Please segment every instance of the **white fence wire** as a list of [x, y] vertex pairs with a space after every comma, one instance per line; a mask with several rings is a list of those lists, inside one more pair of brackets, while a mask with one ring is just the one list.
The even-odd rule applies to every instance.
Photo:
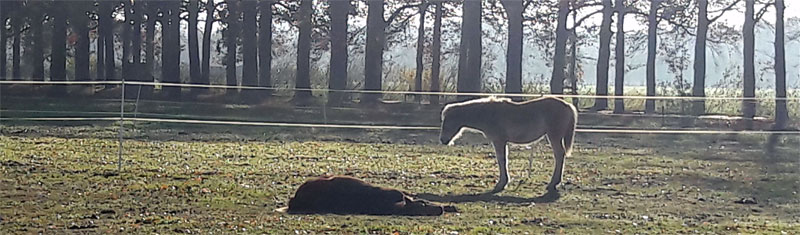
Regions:
[[[388, 130], [429, 131], [439, 131], [439, 126], [371, 125], [348, 124], [326, 123], [311, 123], [268, 122], [223, 120], [209, 120], [174, 118], [127, 117], [125, 113], [125, 85], [198, 88], [212, 88], [254, 90], [279, 90], [376, 94], [417, 95], [466, 96], [488, 96], [525, 97], [529, 98], [544, 97], [578, 98], [635, 99], [668, 100], [714, 100], [737, 101], [777, 100], [800, 101], [800, 97], [775, 98], [759, 97], [746, 98], [742, 97], [687, 97], [665, 96], [620, 96], [579, 95], [521, 94], [473, 93], [441, 92], [385, 91], [316, 89], [293, 89], [262, 87], [168, 83], [128, 81], [0, 81], [0, 85], [117, 85], [121, 87], [120, 101], [120, 110], [117, 116], [101, 116], [47, 117], [3, 117], [0, 112], [0, 121], [24, 121], [93, 122], [114, 121], [119, 122], [119, 136], [118, 171], [122, 168], [123, 157], [124, 125], [124, 121], [163, 123], [172, 123], [196, 125], [262, 126], [269, 127], [315, 128], [365, 129]], [[625, 129], [616, 127], [580, 126], [575, 131], [579, 133], [612, 134], [679, 134], [706, 135], [713, 134], [718, 135], [725, 134], [800, 135], [800, 131], [796, 130], [713, 130], [691, 129]], [[96, 114], [110, 114], [114, 112], [84, 112]], [[41, 112], [34, 110], [19, 110], [25, 112]], [[632, 116], [629, 114], [610, 114], [622, 116]], [[0, 98], [0, 109], [3, 102]], [[15, 111], [13, 110], [1, 110], [0, 111]]]

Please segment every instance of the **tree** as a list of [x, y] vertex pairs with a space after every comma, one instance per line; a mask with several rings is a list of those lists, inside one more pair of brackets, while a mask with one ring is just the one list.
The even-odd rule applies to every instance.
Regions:
[[44, 6], [44, 2], [30, 2], [28, 6], [30, 14], [30, 28], [31, 26], [33, 44], [32, 51], [30, 58], [30, 62], [33, 66], [32, 79], [37, 80], [44, 81], [44, 54], [43, 50], [44, 48], [43, 31], [44, 11], [40, 11]]
[[[146, 81], [153, 82], [155, 81], [154, 73], [155, 61], [155, 31], [157, 22], [156, 17], [158, 11], [157, 7], [158, 7], [157, 3], [151, 2], [145, 2], [145, 5], [143, 7], [148, 15], [146, 22], [146, 26], [145, 53], [145, 59], [146, 63], [144, 72]], [[154, 87], [147, 85], [142, 87], [140, 96], [145, 97], [150, 97], [152, 93]]]
[[0, 26], [3, 26], [0, 29], [0, 45], [2, 45], [0, 48], [0, 80], [5, 80], [7, 71], [7, 32], [6, 27], [7, 17], [6, 10], [9, 6], [8, 3], [4, 3], [3, 1], [0, 1]]
[[[132, 61], [131, 66], [132, 70], [129, 76], [130, 80], [144, 81], [143, 75], [141, 69], [142, 65], [141, 62], [142, 58], [141, 54], [142, 34], [142, 25], [144, 18], [143, 1], [133, 1], [133, 10], [131, 22], [133, 27], [130, 35], [131, 37], [131, 47]], [[135, 89], [131, 89], [128, 91], [133, 91], [134, 96], [138, 91]]]
[[[301, 0], [298, 12], [298, 19], [299, 31], [297, 45], [297, 66], [296, 73], [295, 88], [300, 89], [310, 89], [310, 61], [311, 39], [311, 33], [313, 25], [311, 21], [313, 12], [312, 0]], [[294, 100], [298, 102], [306, 102], [311, 96], [311, 92], [307, 90], [299, 90], [295, 92]]]
[[[272, 21], [273, 17], [272, 8], [272, 0], [262, 0], [259, 5], [259, 10], [260, 14], [259, 21], [259, 31], [258, 35], [259, 45], [258, 51], [259, 69], [259, 86], [270, 88], [272, 87], [271, 78], [272, 52]], [[264, 94], [266, 98], [271, 94], [271, 90], [266, 90]]]
[[87, 2], [78, 2], [71, 5], [74, 7], [73, 15], [70, 20], [72, 29], [76, 32], [77, 40], [74, 60], [75, 58], [74, 66], [75, 80], [80, 81], [85, 81], [90, 80], [89, 43], [90, 45], [88, 22], [89, 18], [86, 14], [89, 3]]
[[[645, 19], [648, 25], [647, 42], [646, 84], [646, 94], [651, 97], [656, 95], [656, 59], [658, 47], [658, 39], [661, 29], [659, 26], [661, 21], [666, 21], [674, 26], [672, 30], [681, 29], [685, 32], [688, 32], [688, 28], [692, 27], [694, 19], [694, 12], [687, 12], [687, 9], [694, 9], [690, 7], [691, 1], [685, 0], [680, 1], [650, 0], [647, 12], [633, 12]], [[645, 113], [650, 114], [655, 113], [655, 99], [647, 99], [645, 102]]]
[[105, 75], [102, 80], [114, 80], [116, 75], [115, 57], [114, 38], [113, 26], [112, 21], [113, 19], [111, 15], [113, 10], [113, 6], [111, 1], [100, 1], [98, 9], [99, 14], [98, 21], [98, 28], [101, 35], [99, 40], [103, 40], [104, 49], [105, 51], [103, 56], [105, 60], [104, 67]]
[[[596, 94], [599, 96], [604, 96], [608, 94], [608, 82], [609, 78], [608, 74], [609, 70], [610, 46], [611, 36], [612, 38], [611, 26], [613, 11], [612, 0], [602, 0], [602, 20], [599, 35], [600, 37], [598, 57], [596, 71], [597, 77]], [[608, 108], [607, 99], [603, 98], [596, 98], [593, 110], [603, 110]]]
[[[66, 43], [67, 15], [64, 9], [66, 7], [64, 2], [56, 1], [52, 3], [49, 15], [52, 19], [53, 25], [52, 31], [51, 48], [50, 77], [50, 81], [66, 81]], [[64, 86], [59, 86], [53, 89], [52, 89], [50, 94], [54, 96], [60, 96], [65, 94]], [[5, 47], [5, 43], [1, 43]], [[5, 55], [5, 53], [0, 53], [1, 54]]]
[[[415, 77], [414, 92], [422, 92], [422, 84], [424, 67], [423, 60], [424, 54], [425, 30], [425, 14], [428, 7], [428, 3], [423, 0], [423, 4], [420, 4], [418, 13], [419, 17], [419, 22], [417, 35], [416, 68], [415, 73]], [[415, 95], [418, 102], [422, 100], [420, 95]]]
[[624, 98], [618, 98], [624, 95], [625, 62], [625, 42], [624, 21], [627, 11], [624, 0], [616, 0], [615, 5], [617, 9], [617, 20], [616, 25], [617, 29], [616, 33], [615, 56], [615, 83], [614, 87], [616, 99], [615, 100], [614, 113], [624, 113]]
[[133, 18], [133, 6], [131, 1], [122, 1], [123, 5], [122, 9], [124, 13], [124, 20], [122, 23], [122, 32], [120, 33], [120, 37], [122, 41], [122, 80], [133, 80], [132, 72], [136, 69], [133, 69], [131, 65], [132, 60], [131, 58], [133, 53], [131, 51], [132, 47], [131, 38], [133, 37], [132, 26], [134, 21]]
[[[201, 8], [199, 0], [190, 0], [187, 7], [188, 15], [188, 43], [189, 65], [189, 79], [191, 84], [208, 84], [207, 82], [202, 80], [200, 68], [199, 42], [197, 29], [199, 10]], [[213, 22], [213, 18], [206, 18], [207, 21]], [[199, 91], [199, 89], [192, 89], [192, 91]], [[207, 32], [210, 29], [206, 28]]]
[[775, 28], [776, 32], [774, 45], [775, 49], [775, 73], [776, 77], [775, 82], [776, 91], [775, 100], [776, 104], [775, 111], [775, 129], [785, 129], [789, 119], [786, 97], [786, 72], [785, 49], [785, 39], [784, 16], [785, 5], [784, 0], [775, 0], [776, 16]]
[[[348, 15], [352, 7], [350, 1], [329, 1], [330, 7], [329, 11], [330, 17], [331, 56], [329, 68], [329, 89], [334, 90], [342, 90], [346, 89], [347, 81], [348, 57]], [[332, 104], [337, 104], [341, 102], [345, 94], [338, 92], [330, 92], [328, 102]]]
[[226, 2], [228, 13], [226, 20], [227, 27], [224, 32], [225, 44], [227, 49], [225, 67], [226, 65], [226, 78], [228, 86], [238, 86], [237, 77], [236, 65], [237, 61], [237, 41], [240, 31], [238, 24], [240, 16], [238, 9], [238, 4], [239, 0], [227, 0]]
[[21, 80], [20, 52], [21, 54], [21, 38], [23, 22], [22, 21], [22, 9], [19, 9], [22, 3], [17, 3], [17, 8], [13, 14], [11, 18], [11, 28], [13, 33], [12, 50], [12, 75], [11, 80]]
[[755, 46], [755, 36], [754, 32], [755, 24], [754, 6], [755, 0], [745, 0], [745, 20], [743, 26], [743, 38], [744, 44], [743, 55], [744, 59], [743, 66], [744, 66], [743, 83], [744, 92], [743, 109], [742, 113], [744, 118], [752, 119], [755, 115], [755, 100], [747, 100], [755, 97], [755, 70], [754, 66]]
[[[383, 0], [379, 1], [368, 1], [367, 30], [367, 36], [365, 62], [365, 90], [372, 91], [378, 91], [382, 89], [381, 85], [382, 83], [383, 49], [386, 37], [385, 32], [384, 11]], [[366, 103], [375, 102], [379, 96], [374, 94], [364, 94], [362, 97], [362, 101]]]
[[[434, 26], [433, 31], [432, 54], [432, 66], [431, 71], [430, 92], [439, 92], [440, 88], [441, 49], [441, 32], [443, 12], [443, 4], [440, 0], [434, 3], [435, 5]], [[430, 104], [439, 104], [439, 95], [430, 95]]]
[[[180, 6], [181, 2], [173, 1], [166, 1], [161, 4], [161, 13], [164, 17], [161, 22], [162, 28], [162, 81], [166, 83], [180, 83], [180, 50], [181, 52], [179, 37], [180, 39]], [[181, 88], [174, 86], [164, 86], [163, 91], [166, 99], [179, 99], [181, 95]]]
[[101, 27], [102, 21], [105, 20], [109, 20], [110, 16], [103, 15], [102, 8], [104, 3], [98, 3], [97, 15], [97, 19], [96, 36], [97, 34], [96, 43], [96, 70], [95, 72], [96, 80], [104, 80], [105, 74], [105, 49], [104, 30], [108, 30], [108, 29]]
[[[482, 39], [481, 35], [482, 31], [482, 17], [481, 13], [482, 7], [482, 1], [464, 1], [463, 7], [460, 46], [459, 53], [457, 89], [458, 92], [480, 92], [481, 88], [481, 75]], [[472, 96], [465, 96], [458, 98], [462, 100]]]
[[[692, 96], [697, 97], [705, 97], [706, 60], [706, 47], [708, 30], [709, 26], [721, 17], [725, 12], [733, 9], [740, 0], [736, 0], [726, 7], [720, 9], [718, 15], [713, 18], [709, 18], [708, 13], [708, 8], [709, 4], [708, 0], [697, 0], [698, 12], [698, 21], [694, 54], [694, 81], [692, 89]], [[705, 100], [697, 100], [692, 107], [693, 113], [698, 114], [705, 113]]]
[[553, 58], [553, 67], [550, 84], [550, 90], [552, 94], [563, 94], [563, 86], [565, 71], [564, 71], [566, 63], [565, 59], [566, 55], [566, 48], [567, 40], [569, 37], [569, 33], [566, 26], [569, 12], [569, 0], [558, 0], [558, 7], [555, 46], [555, 52]]
[[[418, 6], [418, 4], [412, 4], [404, 5], [398, 8], [392, 13], [388, 19], [384, 19], [384, 4], [385, 0], [371, 0], [367, 2], [368, 11], [367, 14], [365, 64], [364, 74], [365, 74], [364, 90], [371, 91], [380, 91], [382, 87], [383, 61], [383, 52], [386, 42], [386, 29], [399, 15], [403, 10]], [[367, 103], [373, 103], [378, 101], [379, 94], [364, 94], [362, 97], [362, 102]]]
[[[272, 54], [272, 21], [273, 17], [272, 8], [272, 0], [263, 0], [259, 2], [259, 10], [260, 14], [259, 21], [258, 45], [259, 75], [259, 86], [271, 88], [271, 76]], [[271, 90], [266, 90], [264, 94], [266, 98], [271, 95]]]
[[501, 2], [506, 12], [508, 20], [508, 37], [506, 57], [506, 76], [505, 93], [513, 94], [522, 92], [522, 66], [523, 44], [523, 19], [524, 5], [522, 0], [502, 0]]
[[[655, 90], [656, 62], [657, 38], [658, 34], [658, 25], [659, 21], [658, 16], [658, 10], [663, 0], [651, 0], [647, 20], [648, 18], [648, 39], [646, 71], [646, 96], [655, 96], [656, 88]], [[647, 99], [645, 103], [645, 113], [650, 114], [655, 113], [655, 100], [651, 99]]]
[[213, 30], [213, 23], [216, 19], [214, 15], [216, 8], [214, 1], [206, 0], [205, 11], [206, 15], [206, 19], [205, 24], [203, 35], [202, 56], [201, 77], [198, 82], [204, 84], [210, 84], [210, 73], [211, 43], [211, 34]]
[[[258, 53], [256, 29], [257, 27], [256, 20], [258, 11], [256, 2], [251, 0], [245, 0], [241, 2], [243, 17], [242, 25], [245, 30], [242, 30], [243, 67], [242, 76], [242, 85], [253, 87], [258, 86]], [[252, 103], [257, 102], [256, 94], [258, 94], [259, 90], [245, 90], [248, 101]]]
[[[783, 0], [775, 0], [776, 17], [775, 26], [775, 40], [774, 44], [775, 52], [775, 63], [774, 67], [775, 73], [775, 87], [776, 91], [775, 98], [776, 105], [775, 110], [775, 121], [773, 129], [778, 130], [782, 130], [786, 128], [789, 120], [786, 97], [786, 78], [785, 45], [785, 35], [784, 18], [785, 4]], [[767, 142], [767, 148], [768, 152], [772, 152], [777, 144], [780, 136], [776, 134], [769, 135]]]

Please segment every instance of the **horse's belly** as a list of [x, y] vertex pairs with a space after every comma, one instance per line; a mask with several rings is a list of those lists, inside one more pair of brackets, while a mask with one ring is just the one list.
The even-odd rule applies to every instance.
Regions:
[[540, 139], [545, 135], [544, 131], [529, 129], [524, 128], [520, 128], [509, 135], [509, 142], [517, 144], [526, 144], [534, 142]]

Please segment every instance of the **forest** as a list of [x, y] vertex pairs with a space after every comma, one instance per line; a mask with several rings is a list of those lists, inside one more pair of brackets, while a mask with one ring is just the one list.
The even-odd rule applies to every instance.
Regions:
[[[312, 97], [311, 88], [331, 91], [325, 102], [359, 101], [369, 103], [380, 99], [375, 93], [365, 93], [361, 96], [338, 94], [334, 91], [371, 91], [392, 90], [418, 92], [573, 94], [596, 95], [584, 108], [591, 110], [613, 109], [613, 113], [624, 113], [628, 100], [616, 97], [611, 105], [605, 96], [621, 97], [627, 95], [664, 96], [687, 96], [691, 102], [682, 112], [698, 115], [721, 112], [709, 110], [705, 97], [720, 90], [706, 84], [707, 70], [725, 47], [735, 47], [740, 61], [735, 68], [725, 68], [722, 80], [724, 95], [744, 98], [735, 112], [743, 117], [772, 116], [781, 127], [788, 120], [785, 39], [793, 40], [798, 36], [785, 34], [784, 1], [664, 1], [586, 0], [540, 1], [512, 0], [463, 1], [452, 0], [320, 1], [311, 0], [283, 1], [234, 0], [230, 1], [28, 1], [2, 1], [2, 17], [5, 23], [0, 54], [7, 55], [0, 63], [0, 76], [7, 80], [69, 81], [137, 81], [154, 83], [219, 84], [237, 86], [294, 89], [294, 101], [305, 102]], [[644, 67], [644, 90], [625, 89], [626, 74], [631, 81], [631, 71]], [[756, 60], [756, 44], [774, 44], [774, 51], [768, 61]], [[772, 42], [755, 42], [758, 24], [775, 32]], [[249, 93], [240, 100], [259, 100], [269, 96], [273, 88], [258, 91], [245, 90], [234, 93]], [[655, 114], [657, 98], [647, 100], [631, 109]], [[158, 93], [164, 98], [172, 99], [182, 96], [179, 87], [167, 86]], [[739, 27], [729, 22], [718, 22], [724, 15], [743, 13], [744, 21]], [[757, 105], [756, 92], [763, 89], [774, 99], [768, 106]], [[647, 54], [645, 63], [626, 63], [634, 54]], [[757, 81], [772, 81], [766, 89], [755, 88]], [[428, 98], [416, 97], [437, 104], [440, 97], [433, 95]], [[65, 89], [51, 89], [50, 95], [64, 95]], [[408, 54], [402, 67], [398, 54]], [[532, 73], [528, 67], [545, 62]], [[145, 94], [150, 94], [154, 85], [144, 88]], [[397, 53], [399, 47], [415, 49]], [[415, 65], [408, 65], [413, 52]]]

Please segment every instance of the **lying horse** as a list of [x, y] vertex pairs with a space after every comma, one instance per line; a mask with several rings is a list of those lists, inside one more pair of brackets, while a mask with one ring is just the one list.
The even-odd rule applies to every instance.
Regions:
[[392, 215], [419, 216], [435, 216], [442, 215], [445, 210], [443, 206], [434, 204], [423, 200], [415, 200], [398, 190], [373, 186], [361, 180], [345, 176], [335, 176], [333, 177], [322, 177], [307, 181], [299, 187], [294, 196], [289, 202], [288, 208], [279, 209], [295, 214], [323, 214], [327, 213], [338, 214]]
[[565, 156], [570, 156], [577, 119], [577, 111], [573, 105], [557, 98], [541, 98], [523, 102], [515, 102], [506, 98], [488, 97], [445, 105], [441, 115], [442, 121], [440, 132], [440, 139], [442, 143], [452, 145], [454, 141], [460, 137], [464, 130], [471, 130], [480, 132], [491, 141], [495, 149], [500, 172], [500, 179], [491, 193], [496, 193], [504, 190], [509, 180], [507, 160], [507, 143], [522, 144], [528, 144], [536, 141], [546, 134], [552, 147], [555, 157], [555, 168], [550, 182], [547, 187], [548, 191], [555, 191], [557, 185], [561, 182]]

